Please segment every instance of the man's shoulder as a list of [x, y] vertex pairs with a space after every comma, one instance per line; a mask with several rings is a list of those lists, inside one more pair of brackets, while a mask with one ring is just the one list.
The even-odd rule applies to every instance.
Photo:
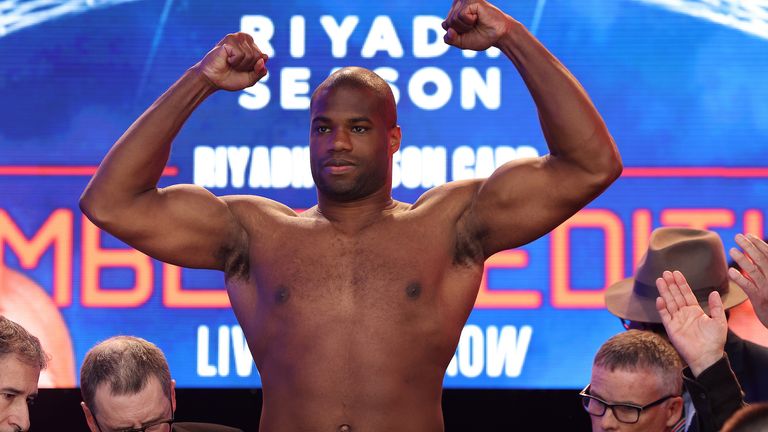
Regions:
[[725, 352], [738, 350], [750, 357], [759, 357], [768, 360], [768, 347], [764, 346], [742, 338], [734, 333], [735, 332], [729, 330], [725, 348]]
[[253, 217], [258, 215], [281, 216], [297, 216], [296, 212], [286, 205], [271, 199], [254, 195], [227, 195], [220, 198], [226, 202], [231, 211], [239, 218], [244, 217]]
[[173, 428], [173, 432], [240, 432], [244, 432], [240, 429], [216, 424], [206, 423], [199, 423], [184, 422], [180, 423], [174, 423]]
[[482, 184], [482, 179], [473, 179], [469, 180], [461, 180], [449, 182], [435, 187], [423, 193], [413, 205], [413, 209], [435, 204], [442, 204], [461, 203], [468, 202], [477, 192]]

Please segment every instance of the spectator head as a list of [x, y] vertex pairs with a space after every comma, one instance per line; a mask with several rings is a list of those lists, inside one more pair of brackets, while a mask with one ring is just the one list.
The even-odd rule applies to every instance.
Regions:
[[662, 432], [670, 431], [682, 419], [682, 363], [676, 351], [667, 340], [655, 333], [635, 330], [630, 330], [611, 337], [601, 346], [594, 359], [590, 384], [580, 393], [585, 410], [590, 414], [593, 432], [612, 431], [625, 431]]
[[29, 410], [28, 406], [37, 395], [40, 371], [46, 368], [48, 359], [42, 348], [38, 338], [32, 335], [20, 325], [0, 315], [0, 391], [3, 395], [0, 399], [0, 432], [26, 431], [30, 426]]
[[626, 329], [650, 330], [665, 336], [665, 331], [655, 305], [656, 298], [660, 295], [654, 281], [666, 270], [678, 270], [683, 273], [705, 313], [709, 314], [708, 297], [712, 291], [718, 291], [727, 310], [745, 301], [747, 297], [743, 290], [729, 280], [727, 273], [728, 269], [723, 243], [718, 235], [711, 231], [687, 228], [663, 227], [652, 231], [647, 251], [640, 262], [634, 276], [615, 283], [607, 288], [605, 298], [607, 307], [610, 312], [620, 318]]
[[722, 432], [768, 432], [768, 403], [764, 402], [747, 406], [742, 408], [733, 415], [724, 425]]
[[117, 336], [97, 344], [87, 353], [81, 368], [81, 391], [83, 399], [82, 406], [89, 426], [92, 432], [108, 432], [117, 430], [138, 429], [153, 426], [146, 430], [162, 432], [170, 430], [175, 409], [175, 384], [171, 378], [169, 368], [163, 352], [155, 345], [141, 338], [129, 336]]

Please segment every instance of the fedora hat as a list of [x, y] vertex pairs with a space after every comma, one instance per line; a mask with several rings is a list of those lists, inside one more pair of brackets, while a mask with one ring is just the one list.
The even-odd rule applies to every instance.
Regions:
[[654, 230], [651, 235], [648, 249], [639, 264], [634, 277], [625, 279], [609, 286], [606, 291], [605, 300], [607, 308], [612, 314], [627, 320], [660, 324], [661, 320], [654, 303], [659, 295], [655, 282], [665, 270], [679, 270], [686, 278], [695, 296], [706, 313], [709, 314], [708, 297], [711, 291], [719, 291], [726, 310], [745, 301], [747, 297], [743, 290], [728, 279], [727, 268], [723, 243], [716, 232], [689, 228], [663, 227]]

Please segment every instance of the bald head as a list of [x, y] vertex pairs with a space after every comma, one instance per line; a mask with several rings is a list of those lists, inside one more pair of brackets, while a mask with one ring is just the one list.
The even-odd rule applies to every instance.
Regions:
[[397, 114], [394, 96], [390, 87], [385, 80], [371, 70], [360, 67], [345, 67], [333, 73], [317, 87], [312, 95], [310, 110], [317, 100], [323, 98], [332, 91], [339, 88], [351, 88], [368, 90], [374, 97], [378, 99], [388, 127], [394, 127], [397, 123]]

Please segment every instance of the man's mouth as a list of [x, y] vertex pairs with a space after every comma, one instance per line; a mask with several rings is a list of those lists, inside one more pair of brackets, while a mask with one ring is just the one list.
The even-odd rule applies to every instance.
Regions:
[[340, 174], [345, 173], [353, 169], [354, 164], [348, 160], [334, 158], [328, 160], [324, 163], [324, 167], [332, 174]]

